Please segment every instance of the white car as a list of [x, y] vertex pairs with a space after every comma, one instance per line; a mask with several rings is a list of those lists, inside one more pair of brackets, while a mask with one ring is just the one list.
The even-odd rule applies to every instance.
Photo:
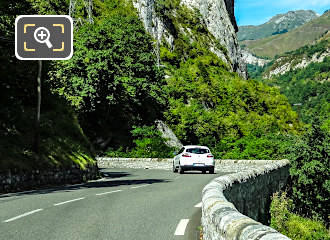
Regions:
[[184, 173], [184, 171], [191, 170], [198, 170], [203, 172], [204, 174], [207, 171], [212, 174], [214, 173], [215, 164], [214, 157], [208, 147], [202, 146], [188, 145], [190, 146], [183, 146], [176, 156], [174, 157], [173, 162], [173, 172], [175, 172], [179, 171], [180, 174]]

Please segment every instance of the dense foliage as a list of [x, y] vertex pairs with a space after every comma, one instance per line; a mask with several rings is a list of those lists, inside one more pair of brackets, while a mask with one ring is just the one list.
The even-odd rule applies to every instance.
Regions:
[[330, 177], [329, 172], [330, 162], [329, 158], [330, 148], [330, 133], [329, 129], [321, 129], [320, 122], [317, 118], [311, 123], [311, 129], [301, 138], [297, 139], [296, 143], [292, 145], [291, 156], [291, 168], [290, 170], [292, 190], [291, 196], [294, 201], [294, 208], [298, 213], [309, 217], [318, 216], [326, 222], [328, 221], [328, 214], [329, 214], [327, 206], [330, 200]]
[[[21, 14], [36, 14], [29, 1], [4, 1], [0, 7], [0, 73], [1, 77], [0, 88], [0, 100], [1, 104], [0, 111], [0, 170], [17, 168], [27, 170], [54, 167], [71, 167], [74, 162], [83, 168], [88, 164], [94, 163], [94, 155], [91, 149], [91, 145], [81, 129], [76, 115], [65, 101], [50, 93], [48, 84], [42, 83], [42, 90], [41, 121], [40, 130], [41, 139], [40, 148], [40, 154], [36, 153], [33, 147], [35, 134], [35, 124], [37, 101], [36, 81], [37, 71], [37, 61], [18, 61], [14, 55], [14, 23], [16, 15]], [[43, 76], [46, 75], [47, 67], [44, 63]]]
[[115, 15], [96, 24], [82, 26], [75, 35], [75, 53], [72, 59], [55, 63], [51, 72], [49, 81], [54, 92], [65, 97], [80, 113], [80, 117], [83, 121], [82, 123], [87, 130], [88, 135], [94, 140], [98, 137], [106, 138], [115, 131], [119, 135], [129, 135], [129, 131], [133, 125], [144, 123], [151, 123], [158, 117], [165, 103], [164, 95], [161, 88], [164, 84], [162, 72], [157, 68], [155, 58], [151, 51], [152, 49], [151, 38], [146, 33], [137, 16], [127, 16]]
[[125, 157], [138, 158], [142, 157], [147, 158], [169, 158], [173, 157], [174, 148], [167, 146], [166, 141], [162, 136], [161, 132], [160, 132], [153, 126], [145, 126], [141, 127], [133, 127], [133, 130], [131, 132], [134, 139], [134, 144], [133, 148], [129, 149], [123, 149], [123, 146], [115, 150], [111, 148], [108, 149], [106, 153], [108, 157]]
[[310, 123], [313, 118], [312, 116], [317, 114], [324, 120], [329, 119], [330, 105], [330, 97], [329, 93], [330, 87], [330, 82], [325, 79], [330, 78], [330, 57], [326, 57], [322, 63], [311, 63], [305, 68], [290, 71], [285, 74], [276, 76], [269, 80], [265, 80], [263, 81], [273, 86], [279, 86], [281, 93], [287, 96], [289, 101], [292, 105], [297, 104], [294, 108], [299, 114], [301, 119], [306, 123]]
[[325, 226], [320, 221], [308, 218], [305, 218], [293, 213], [292, 212], [292, 200], [288, 198], [285, 192], [281, 194], [277, 193], [274, 194], [270, 210], [271, 218], [271, 225], [269, 225], [283, 234], [294, 240], [329, 240], [330, 236]]

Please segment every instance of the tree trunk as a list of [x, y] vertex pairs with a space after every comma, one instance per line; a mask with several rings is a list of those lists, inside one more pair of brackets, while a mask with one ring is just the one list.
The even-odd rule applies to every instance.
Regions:
[[35, 153], [37, 153], [39, 158], [40, 150], [40, 117], [41, 99], [41, 85], [42, 67], [42, 61], [40, 60], [38, 60], [38, 66], [37, 85], [37, 93], [38, 97], [37, 104], [37, 111], [35, 125], [35, 134], [34, 145], [34, 149]]

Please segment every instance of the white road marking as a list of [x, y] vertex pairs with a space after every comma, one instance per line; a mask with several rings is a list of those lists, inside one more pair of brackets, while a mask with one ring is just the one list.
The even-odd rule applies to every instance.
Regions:
[[202, 202], [201, 202], [197, 204], [193, 207], [200, 208], [202, 207]]
[[148, 184], [145, 185], [143, 185], [132, 187], [131, 188], [133, 189], [145, 187], [150, 185]]
[[9, 219], [2, 222], [7, 223], [13, 221], [26, 216], [30, 215], [43, 210], [44, 209], [38, 209], [31, 211], [20, 215]]
[[178, 225], [174, 234], [175, 235], [179, 236], [183, 236], [185, 232], [185, 230], [188, 224], [189, 220], [190, 219], [181, 219]]
[[57, 206], [62, 205], [68, 203], [81, 200], [86, 198], [84, 197], [80, 198], [74, 199], [73, 200], [69, 200], [67, 201], [54, 204], [52, 205]]
[[116, 190], [114, 191], [113, 191], [101, 193], [96, 194], [96, 196], [99, 196], [108, 194], [124, 191], [122, 190]]

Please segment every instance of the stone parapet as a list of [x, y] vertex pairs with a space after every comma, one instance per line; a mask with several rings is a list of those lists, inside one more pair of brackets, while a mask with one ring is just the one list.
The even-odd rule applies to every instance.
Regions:
[[261, 223], [267, 224], [269, 220], [269, 207], [272, 194], [280, 189], [285, 185], [289, 175], [289, 160], [274, 161], [250, 161], [254, 166], [249, 169], [216, 178], [204, 187], [202, 194], [202, 214], [203, 240], [288, 240], [289, 238], [279, 233], [275, 230]]

